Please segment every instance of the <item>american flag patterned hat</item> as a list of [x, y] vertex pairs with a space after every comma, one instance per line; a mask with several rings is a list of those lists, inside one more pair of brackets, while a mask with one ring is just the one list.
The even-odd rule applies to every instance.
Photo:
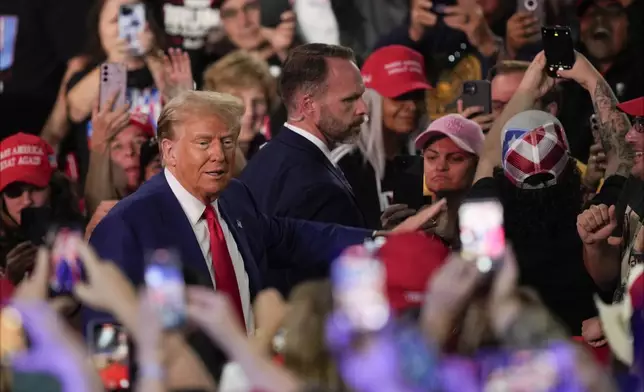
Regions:
[[[502, 149], [502, 164], [506, 177], [519, 188], [528, 189], [542, 188], [555, 185], [566, 168], [569, 156], [569, 145], [563, 127], [557, 118], [546, 112], [535, 110], [528, 110], [520, 113], [511, 118], [505, 125], [501, 135]], [[528, 178], [538, 174], [551, 174], [553, 179], [537, 184], [529, 184], [525, 182]]]

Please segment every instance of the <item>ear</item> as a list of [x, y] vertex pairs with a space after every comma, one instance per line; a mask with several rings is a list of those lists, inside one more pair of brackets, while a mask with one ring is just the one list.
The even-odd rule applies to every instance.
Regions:
[[312, 96], [307, 94], [302, 100], [302, 104], [300, 110], [303, 116], [308, 117], [314, 116], [318, 109], [319, 105], [316, 101]]
[[160, 144], [161, 150], [162, 164], [165, 166], [172, 167], [176, 166], [177, 161], [176, 156], [176, 142], [169, 139], [162, 139]]
[[547, 105], [546, 110], [547, 112], [556, 117], [557, 117], [558, 111], [558, 104], [555, 102], [551, 102], [551, 103]]

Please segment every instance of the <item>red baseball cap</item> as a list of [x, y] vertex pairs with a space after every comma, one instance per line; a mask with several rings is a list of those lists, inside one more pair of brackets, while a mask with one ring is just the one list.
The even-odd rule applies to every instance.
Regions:
[[406, 309], [418, 307], [423, 303], [429, 278], [444, 264], [449, 254], [449, 249], [438, 237], [419, 232], [413, 232], [388, 236], [378, 251], [377, 256], [385, 267], [386, 273], [386, 289], [390, 304], [393, 310], [399, 312]]
[[4, 190], [9, 184], [16, 182], [21, 182], [33, 185], [37, 187], [42, 188], [47, 186], [57, 166], [56, 157], [52, 147], [40, 137], [24, 133], [18, 133], [4, 139], [0, 143], [0, 191]]
[[627, 114], [636, 117], [644, 117], [644, 97], [640, 97], [635, 99], [624, 102], [617, 105], [618, 108]]
[[129, 125], [135, 126], [142, 130], [150, 137], [155, 137], [155, 131], [153, 126], [150, 121], [149, 115], [141, 112], [134, 112], [130, 114]]
[[366, 88], [373, 89], [381, 95], [388, 98], [394, 98], [416, 90], [426, 90], [432, 88], [427, 80], [425, 73], [425, 66], [423, 56], [419, 53], [407, 47], [399, 45], [393, 45], [380, 48], [373, 52], [365, 61], [361, 71], [364, 83]]

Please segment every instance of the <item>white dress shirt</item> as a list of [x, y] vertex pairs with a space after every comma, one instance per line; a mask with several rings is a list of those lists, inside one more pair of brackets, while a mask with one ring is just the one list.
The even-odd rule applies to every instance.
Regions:
[[322, 151], [322, 152], [333, 165], [333, 166], [338, 167], [332, 158], [331, 152], [326, 143], [321, 140], [307, 131], [288, 123], [284, 123], [284, 126], [291, 130], [297, 134], [303, 137], [315, 145], [319, 149]]
[[[212, 263], [212, 257], [210, 247], [210, 239], [208, 227], [206, 219], [203, 215], [206, 207], [203, 203], [187, 191], [178, 181], [170, 171], [166, 168], [164, 174], [169, 185], [173, 193], [179, 202], [190, 223], [202, 252], [214, 287], [217, 288]], [[251, 334], [254, 329], [254, 322], [251, 305], [249, 282], [248, 276], [246, 272], [242, 256], [238, 248], [234, 238], [220, 212], [218, 208], [218, 201], [211, 202], [223, 231], [227, 247], [231, 258], [237, 281], [246, 325], [246, 330]]]

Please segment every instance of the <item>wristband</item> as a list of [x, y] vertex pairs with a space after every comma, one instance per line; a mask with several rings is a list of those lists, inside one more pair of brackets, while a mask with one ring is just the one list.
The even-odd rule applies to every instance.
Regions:
[[162, 381], [165, 379], [165, 372], [162, 366], [155, 363], [141, 363], [138, 368], [138, 377], [141, 378], [157, 380]]

